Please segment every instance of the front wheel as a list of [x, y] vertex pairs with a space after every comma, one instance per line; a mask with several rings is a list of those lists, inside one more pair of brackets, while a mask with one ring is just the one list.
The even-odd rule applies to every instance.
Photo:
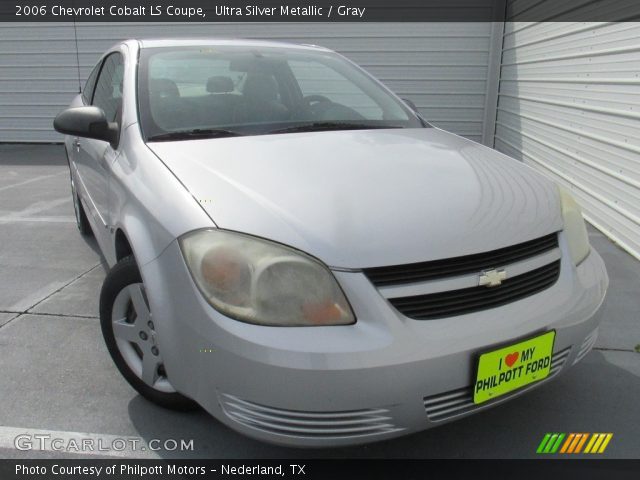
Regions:
[[110, 354], [119, 371], [135, 390], [147, 399], [163, 407], [179, 410], [191, 410], [197, 406], [195, 402], [177, 392], [170, 383], [165, 371], [162, 355], [157, 343], [157, 334], [150, 310], [144, 284], [133, 255], [119, 261], [108, 274], [104, 282], [100, 297], [100, 319], [103, 336]]

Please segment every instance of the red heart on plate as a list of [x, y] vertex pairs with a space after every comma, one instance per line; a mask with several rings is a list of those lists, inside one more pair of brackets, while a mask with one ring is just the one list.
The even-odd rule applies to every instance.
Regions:
[[518, 359], [519, 355], [518, 351], [513, 353], [509, 354], [505, 356], [505, 362], [508, 367], [512, 367]]

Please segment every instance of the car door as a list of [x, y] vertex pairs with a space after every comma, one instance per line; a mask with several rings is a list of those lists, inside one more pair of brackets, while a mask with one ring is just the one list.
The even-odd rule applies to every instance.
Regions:
[[[90, 202], [89, 208], [93, 217], [94, 223], [98, 228], [98, 241], [108, 238], [107, 228], [109, 224], [108, 205], [110, 166], [118, 153], [116, 149], [106, 141], [86, 138], [80, 138], [78, 148], [80, 150], [82, 179]], [[104, 112], [108, 121], [121, 124], [122, 108], [122, 83], [124, 66], [122, 54], [116, 51], [105, 58], [96, 82], [92, 98], [91, 105], [101, 108]]]
[[[86, 151], [83, 147], [81, 138], [76, 136], [72, 138], [71, 143], [67, 145], [68, 156], [70, 163], [71, 172], [80, 198], [88, 214], [92, 214], [93, 208], [93, 203], [89, 200], [90, 196], [87, 187], [86, 178], [90, 174], [89, 170], [91, 162], [89, 157]], [[87, 80], [81, 94], [82, 105], [91, 105], [96, 82], [99, 73], [103, 63], [103, 59], [101, 59], [92, 71]], [[93, 219], [93, 215], [89, 216]]]

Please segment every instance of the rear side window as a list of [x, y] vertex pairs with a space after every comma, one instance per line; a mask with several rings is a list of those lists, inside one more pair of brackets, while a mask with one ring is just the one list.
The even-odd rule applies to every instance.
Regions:
[[122, 92], [123, 72], [124, 68], [122, 55], [118, 53], [113, 53], [106, 58], [97, 80], [93, 96], [92, 105], [99, 107], [105, 112], [106, 117], [109, 122], [119, 121], [121, 115], [122, 101]]
[[94, 89], [97, 78], [102, 62], [99, 62], [94, 68], [88, 78], [84, 87], [82, 91], [82, 95], [85, 103], [90, 105], [92, 98]]

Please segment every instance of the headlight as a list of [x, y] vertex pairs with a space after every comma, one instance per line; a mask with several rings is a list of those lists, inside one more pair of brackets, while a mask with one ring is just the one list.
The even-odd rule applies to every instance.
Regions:
[[566, 189], [559, 187], [562, 207], [562, 213], [564, 221], [564, 229], [572, 259], [576, 266], [586, 258], [590, 251], [590, 246], [585, 223], [579, 206], [572, 196]]
[[342, 291], [330, 270], [318, 260], [288, 247], [247, 235], [220, 230], [201, 230], [187, 233], [178, 240], [187, 265], [196, 284], [205, 298], [212, 306], [225, 315], [245, 322], [264, 325], [287, 326], [347, 325], [355, 322], [355, 318]]

